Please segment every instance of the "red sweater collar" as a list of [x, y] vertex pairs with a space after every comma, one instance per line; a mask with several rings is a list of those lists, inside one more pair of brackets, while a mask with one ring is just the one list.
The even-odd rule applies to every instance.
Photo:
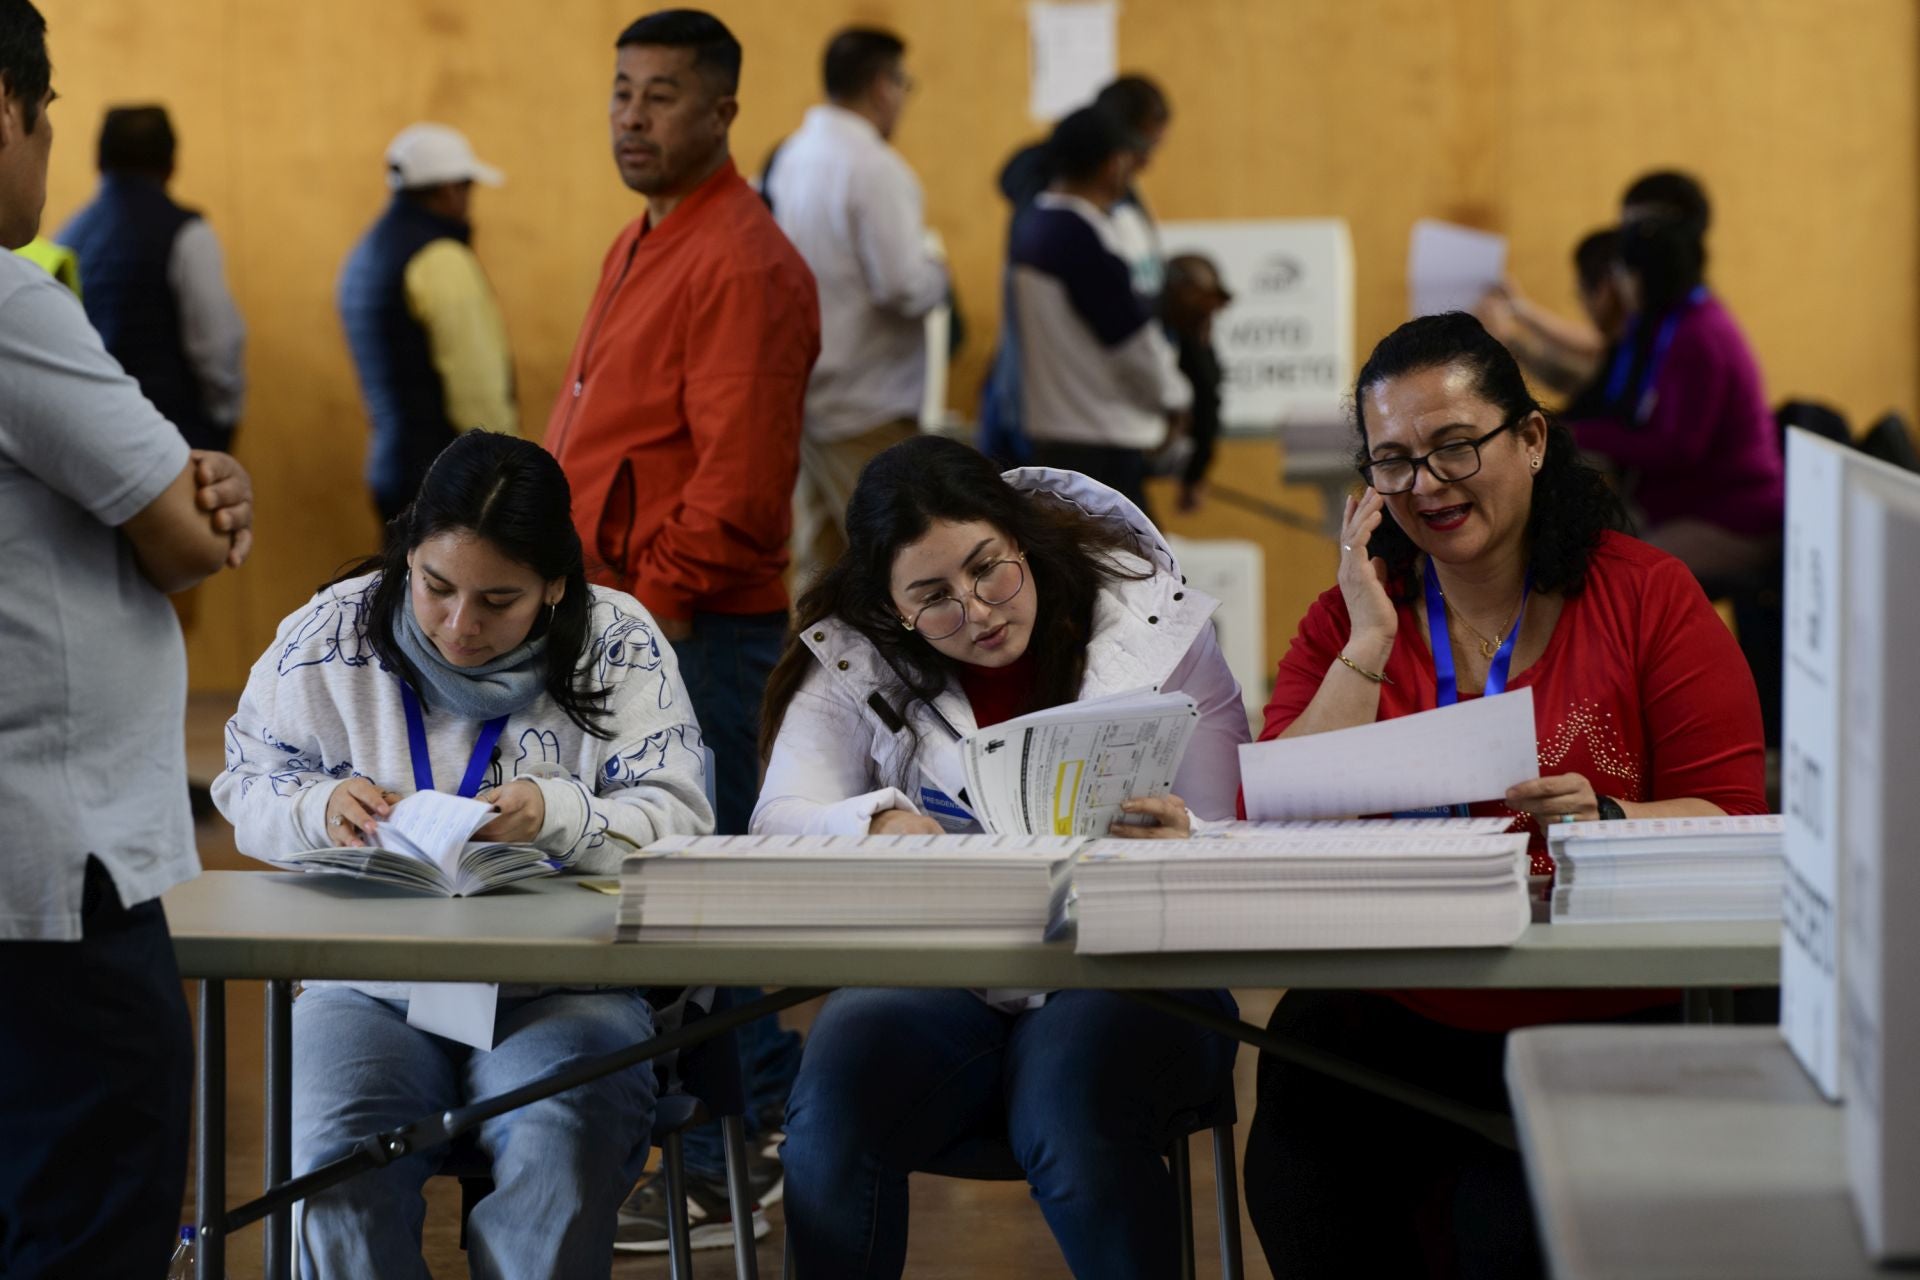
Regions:
[[1030, 649], [1005, 667], [992, 668], [963, 663], [956, 664], [958, 680], [974, 713], [976, 724], [983, 728], [1017, 717], [1032, 709], [1035, 675], [1035, 664]]

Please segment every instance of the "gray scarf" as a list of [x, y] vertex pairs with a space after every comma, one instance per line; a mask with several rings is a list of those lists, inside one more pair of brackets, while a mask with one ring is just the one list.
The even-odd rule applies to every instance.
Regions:
[[520, 711], [538, 699], [545, 690], [547, 638], [544, 634], [483, 665], [465, 668], [448, 662], [421, 628], [412, 610], [410, 596], [404, 596], [396, 611], [395, 641], [425, 687], [420, 690], [429, 707], [479, 722]]

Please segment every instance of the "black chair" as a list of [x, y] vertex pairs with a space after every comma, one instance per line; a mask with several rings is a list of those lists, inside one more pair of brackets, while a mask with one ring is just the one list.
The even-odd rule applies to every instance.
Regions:
[[1911, 472], [1920, 472], [1920, 449], [1916, 448], [1912, 432], [1904, 418], [1898, 412], [1888, 412], [1875, 422], [1857, 444], [1862, 453]]
[[[1175, 1180], [1180, 1233], [1181, 1280], [1195, 1280], [1196, 1271], [1189, 1138], [1201, 1131], [1212, 1131], [1223, 1280], [1241, 1280], [1244, 1274], [1234, 1142], [1235, 1105], [1230, 1083], [1221, 1102], [1209, 1110], [1176, 1117], [1171, 1126], [1175, 1134], [1166, 1155]], [[1004, 1135], [983, 1135], [964, 1139], [934, 1158], [920, 1171], [958, 1179], [985, 1181], [1025, 1181], [1026, 1175]], [[783, 1280], [796, 1280], [797, 1272], [789, 1238], [783, 1250]]]
[[[757, 1208], [747, 1184], [744, 1118], [746, 1099], [735, 1032], [726, 1032], [679, 1054], [676, 1071], [681, 1087], [670, 1092], [664, 1079], [649, 1140], [661, 1150], [667, 1180], [669, 1274], [676, 1280], [691, 1280], [690, 1226], [686, 1206], [683, 1142], [685, 1133], [719, 1116], [724, 1138], [729, 1198], [734, 1227], [736, 1280], [758, 1280], [754, 1217]], [[461, 1189], [460, 1248], [468, 1248], [468, 1219], [475, 1205], [493, 1190], [489, 1162], [471, 1133], [453, 1142], [436, 1175], [458, 1178]], [[730, 992], [722, 988], [714, 992], [712, 1012], [720, 1012], [730, 1004]], [[690, 1002], [685, 1007], [684, 1024], [691, 1024], [706, 1014]]]

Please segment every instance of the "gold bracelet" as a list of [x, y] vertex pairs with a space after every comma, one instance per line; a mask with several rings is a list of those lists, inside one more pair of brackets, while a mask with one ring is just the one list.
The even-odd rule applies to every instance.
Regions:
[[1343, 652], [1337, 655], [1338, 659], [1350, 669], [1367, 680], [1376, 684], [1390, 684], [1393, 682], [1383, 673], [1371, 672], [1361, 667], [1348, 658]]

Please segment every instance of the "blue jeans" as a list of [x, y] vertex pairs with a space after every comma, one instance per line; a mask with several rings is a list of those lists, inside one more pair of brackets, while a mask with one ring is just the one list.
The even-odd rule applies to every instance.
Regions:
[[[758, 741], [762, 693], [786, 638], [787, 617], [785, 613], [738, 616], [698, 612], [693, 619], [693, 635], [673, 646], [706, 743], [714, 754], [717, 833], [746, 834], [761, 780]], [[738, 1033], [751, 1132], [756, 1115], [781, 1115], [800, 1063], [800, 1036], [780, 1028], [773, 1016], [743, 1026]], [[711, 1123], [689, 1132], [684, 1139], [685, 1164], [691, 1175], [716, 1181], [724, 1177], [724, 1150], [719, 1125]], [[733, 993], [736, 1003], [756, 998], [761, 992], [744, 988]]]
[[[499, 1001], [495, 1048], [485, 1054], [407, 1025], [405, 1001], [382, 1001], [345, 986], [306, 990], [294, 1004], [293, 1162], [296, 1175], [338, 1158], [364, 1135], [495, 1094], [650, 1037], [652, 1011], [638, 991], [561, 992]], [[618, 1206], [645, 1164], [657, 1085], [653, 1066], [645, 1062], [483, 1123], [477, 1140], [490, 1159], [495, 1190], [476, 1206], [469, 1221], [469, 1270], [477, 1278], [605, 1277], [610, 1274]], [[446, 1153], [441, 1146], [410, 1154], [310, 1197], [296, 1217], [296, 1242], [300, 1277], [428, 1277], [420, 1252], [425, 1205], [421, 1190]]]
[[[1229, 1090], [1236, 1043], [1107, 991], [1060, 991], [1038, 1010], [1005, 1014], [963, 990], [844, 989], [826, 999], [813, 1025], [788, 1112], [785, 1209], [793, 1253], [804, 1276], [900, 1277], [907, 1249], [908, 1175], [966, 1138], [1005, 1136], [1074, 1275], [1084, 1280], [1177, 1275], [1178, 1223], [1174, 1187], [1163, 1153], [1193, 1114], [1211, 1107]], [[1234, 1012], [1231, 997], [1218, 991], [1174, 993], [1200, 1007]]]

